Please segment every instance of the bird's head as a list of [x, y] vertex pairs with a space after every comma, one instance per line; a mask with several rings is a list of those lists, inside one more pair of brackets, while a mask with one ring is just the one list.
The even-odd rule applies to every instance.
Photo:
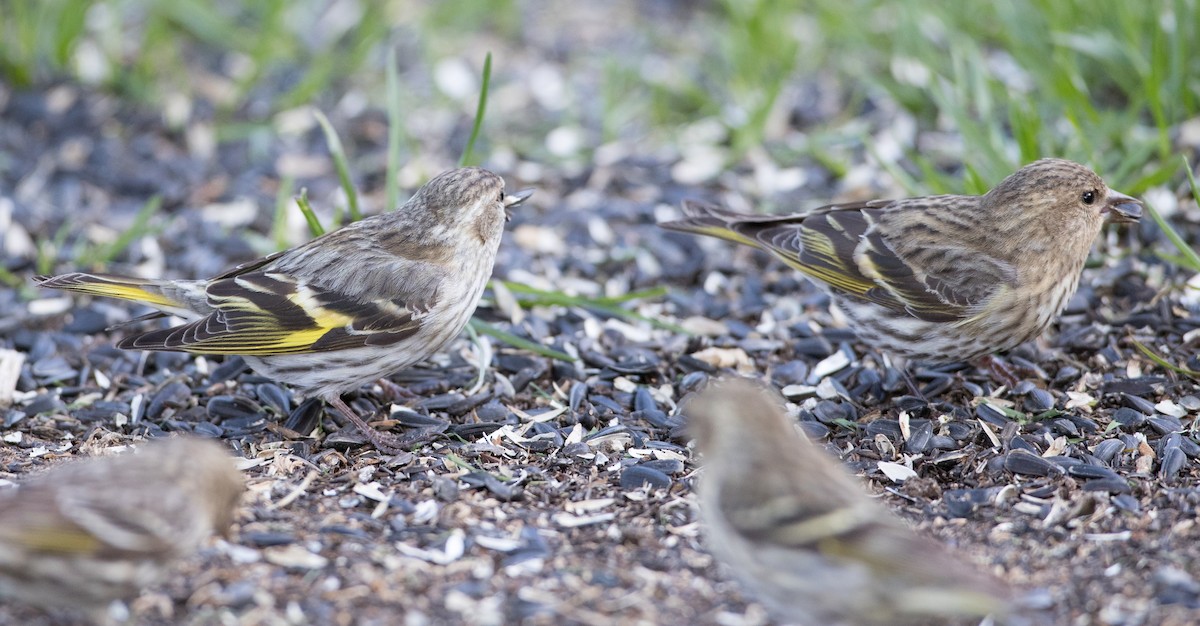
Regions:
[[1066, 248], [1086, 250], [1099, 232], [1106, 219], [1112, 222], [1136, 222], [1141, 216], [1142, 206], [1139, 201], [1109, 188], [1097, 174], [1085, 166], [1068, 160], [1048, 158], [1036, 161], [1022, 168], [1005, 179], [983, 197], [984, 206], [995, 218], [995, 237], [1009, 240], [1016, 249], [1049, 252]]
[[1022, 168], [1005, 179], [985, 197], [994, 205], [1004, 204], [1019, 205], [1024, 202], [1037, 217], [1045, 219], [1061, 219], [1099, 224], [1106, 218], [1116, 222], [1136, 222], [1142, 214], [1142, 204], [1134, 198], [1110, 189], [1098, 175], [1087, 167], [1068, 160], [1048, 158], [1036, 161]]
[[180, 483], [192, 482], [191, 492], [196, 494], [198, 504], [202, 507], [203, 515], [211, 525], [212, 531], [223, 536], [227, 534], [234, 521], [238, 506], [246, 489], [245, 480], [235, 464], [233, 456], [221, 446], [211, 441], [197, 438], [176, 438], [161, 446], [159, 452], [179, 463]]
[[509, 210], [521, 203], [532, 194], [532, 189], [506, 195], [504, 181], [498, 175], [477, 166], [446, 171], [428, 182], [398, 211], [409, 220], [422, 222], [417, 227], [433, 240], [452, 240], [458, 237], [477, 238], [484, 243], [498, 241], [504, 223], [509, 217]]

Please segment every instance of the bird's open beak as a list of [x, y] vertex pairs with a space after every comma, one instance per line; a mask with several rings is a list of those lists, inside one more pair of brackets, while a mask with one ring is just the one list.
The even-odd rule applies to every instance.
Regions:
[[534, 193], [534, 189], [530, 188], [526, 188], [511, 194], [506, 194], [503, 202], [507, 221], [512, 219], [511, 209], [525, 201]]
[[1128, 223], [1137, 222], [1142, 215], [1143, 209], [1141, 202], [1131, 197], [1109, 189], [1107, 196], [1107, 202], [1102, 213], [1106, 213], [1110, 222], [1119, 223]]

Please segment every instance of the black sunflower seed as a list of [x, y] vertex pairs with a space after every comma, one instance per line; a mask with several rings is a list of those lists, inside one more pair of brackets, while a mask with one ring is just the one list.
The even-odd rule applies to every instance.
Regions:
[[887, 418], [881, 418], [872, 421], [866, 425], [866, 432], [872, 437], [882, 434], [891, 439], [898, 442], [902, 437], [902, 432], [898, 420]]
[[574, 413], [578, 412], [581, 404], [587, 397], [589, 388], [586, 382], [580, 381], [573, 384], [570, 390], [568, 408]]
[[648, 388], [644, 386], [638, 386], [634, 394], [634, 398], [633, 407], [635, 411], [641, 411], [658, 410], [658, 406]]
[[1138, 428], [1146, 422], [1147, 416], [1137, 410], [1127, 407], [1122, 407], [1115, 410], [1112, 414], [1112, 419], [1122, 425], [1134, 429]]
[[303, 434], [311, 433], [316, 428], [324, 408], [321, 400], [317, 398], [309, 398], [289, 413], [284, 423], [284, 428]]
[[213, 384], [227, 381], [232, 379], [244, 371], [248, 369], [243, 357], [237, 356], [226, 357], [224, 361], [212, 370], [209, 376], [209, 383]]
[[1061, 474], [1063, 470], [1053, 462], [1021, 449], [1013, 449], [1005, 455], [1004, 468], [1013, 473], [1036, 476], [1048, 476]]
[[256, 386], [256, 394], [259, 400], [276, 411], [279, 415], [286, 415], [290, 413], [292, 406], [292, 397], [290, 393], [282, 387], [273, 383], [266, 383]]
[[1055, 405], [1055, 400], [1052, 394], [1044, 389], [1034, 388], [1029, 392], [1024, 401], [1024, 407], [1028, 412], [1035, 413], [1041, 413], [1054, 407]]
[[1174, 482], [1186, 462], [1186, 456], [1180, 448], [1171, 448], [1162, 458], [1159, 474], [1160, 478], [1169, 483]]
[[670, 487], [672, 480], [668, 475], [656, 469], [641, 464], [626, 468], [622, 473], [619, 482], [622, 489], [629, 490], [638, 489], [646, 485], [653, 489], [665, 489]]
[[1114, 471], [1106, 467], [1092, 465], [1090, 464], [1079, 464], [1067, 467], [1067, 473], [1071, 476], [1088, 479], [1105, 479], [1120, 480], [1120, 476]]
[[675, 459], [657, 459], [640, 463], [639, 466], [646, 467], [653, 469], [669, 474], [675, 474], [684, 471], [685, 467], [683, 461]]
[[1023, 450], [1035, 455], [1040, 455], [1040, 451], [1031, 443], [1019, 436], [1013, 436], [1008, 441], [1009, 450]]
[[[1132, 490], [1126, 480], [1106, 478], [1108, 479], [1099, 479], [1089, 480], [1082, 485], [1083, 491], [1103, 492], [1121, 494], [1127, 494]], [[1128, 508], [1125, 510], [1133, 510]], [[1134, 503], [1136, 506], [1136, 499]]]
[[911, 425], [909, 438], [905, 443], [905, 451], [914, 454], [923, 453], [931, 448], [931, 440], [933, 437], [932, 425], [930, 421], [926, 420], [914, 420]]
[[701, 389], [708, 381], [709, 375], [702, 371], [692, 371], [685, 375], [681, 381], [679, 386], [682, 393], [690, 393]]
[[263, 412], [262, 407], [250, 399], [244, 396], [220, 395], [211, 398], [206, 405], [208, 415], [219, 422], [228, 419], [242, 419], [248, 417], [259, 417]]
[[1182, 432], [1184, 428], [1180, 419], [1172, 416], [1154, 415], [1147, 420], [1152, 429], [1161, 435], [1165, 435]]
[[1094, 455], [1103, 462], [1111, 464], [1112, 461], [1117, 454], [1125, 449], [1125, 444], [1117, 439], [1107, 439], [1097, 444], [1093, 451]]
[[1153, 403], [1136, 395], [1132, 395], [1127, 393], [1122, 393], [1122, 401], [1126, 406], [1146, 415], [1153, 415], [1156, 411]]
[[157, 391], [151, 399], [148, 407], [147, 414], [151, 419], [158, 419], [168, 407], [179, 408], [186, 405], [191, 396], [191, 391], [189, 387], [180, 381], [172, 381]]
[[1137, 499], [1129, 493], [1122, 493], [1112, 498], [1113, 504], [1122, 509], [1135, 514], [1140, 513], [1140, 505]]

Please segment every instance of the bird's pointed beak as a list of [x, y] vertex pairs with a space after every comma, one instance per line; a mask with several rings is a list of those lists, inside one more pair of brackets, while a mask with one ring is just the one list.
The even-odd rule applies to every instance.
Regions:
[[526, 188], [511, 194], [506, 194], [503, 201], [506, 218], [506, 221], [511, 220], [512, 216], [511, 209], [519, 205], [533, 195], [534, 189], [530, 188]]
[[1131, 223], [1136, 222], [1142, 217], [1143, 209], [1141, 202], [1129, 196], [1109, 189], [1107, 196], [1107, 201], [1102, 213], [1107, 214], [1108, 220], [1115, 223]]

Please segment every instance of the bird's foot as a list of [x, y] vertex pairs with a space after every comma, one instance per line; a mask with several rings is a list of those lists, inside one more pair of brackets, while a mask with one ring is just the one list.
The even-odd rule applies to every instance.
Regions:
[[901, 375], [912, 396], [928, 404], [929, 400], [921, 390], [916, 381], [906, 365], [898, 370]]
[[397, 435], [380, 431], [372, 427], [338, 396], [331, 396], [326, 398], [327, 402], [356, 427], [367, 441], [383, 453], [395, 455], [407, 452], [414, 446], [428, 442], [433, 438], [433, 434], [427, 430], [418, 430], [402, 435]]
[[379, 378], [378, 383], [383, 391], [385, 399], [392, 403], [399, 403], [404, 400], [409, 400], [418, 396], [406, 388], [386, 378]]
[[994, 377], [1011, 389], [1019, 383], [1021, 379], [1017, 375], [1013, 368], [1003, 360], [998, 357], [991, 355], [986, 355], [975, 360], [974, 364], [978, 367], [989, 370]]

